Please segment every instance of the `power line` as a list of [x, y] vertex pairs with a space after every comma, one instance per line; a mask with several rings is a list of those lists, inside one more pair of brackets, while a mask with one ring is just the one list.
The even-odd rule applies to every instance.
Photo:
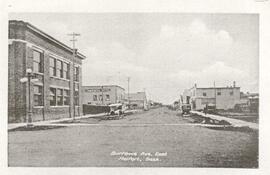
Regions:
[[128, 105], [130, 109], [130, 90], [129, 92], [130, 86], [130, 77], [128, 77]]
[[73, 47], [73, 51], [75, 48], [75, 42], [78, 40], [74, 37], [79, 36], [81, 35], [78, 33], [73, 33], [75, 32], [68, 34], [66, 35], [72, 36], [72, 39], [69, 41], [72, 41]]
[[[75, 95], [75, 76], [74, 78], [75, 72], [75, 61], [77, 49], [75, 47], [75, 42], [77, 41], [75, 37], [77, 36], [81, 36], [80, 35], [79, 33], [74, 33], [75, 32], [66, 35], [71, 36], [72, 36], [72, 39], [69, 41], [72, 41], [73, 58], [72, 60], [73, 68], [72, 67], [73, 71], [73, 83], [72, 81], [73, 85], [73, 118], [75, 121], [75, 113], [76, 115], [75, 110], [76, 112], [75, 108], [76, 110], [75, 105], [75, 97], [74, 99]], [[79, 93], [79, 89], [78, 88], [78, 93]], [[78, 113], [79, 115], [79, 111], [78, 109]], [[78, 94], [79, 97], [80, 94]], [[76, 75], [77, 77], [77, 74]]]

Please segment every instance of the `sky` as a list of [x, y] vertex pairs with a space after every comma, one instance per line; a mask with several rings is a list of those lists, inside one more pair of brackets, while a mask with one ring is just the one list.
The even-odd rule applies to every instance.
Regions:
[[259, 88], [259, 18], [258, 14], [211, 14], [189, 13], [9, 13], [9, 20], [23, 20], [30, 23], [51, 36], [72, 47], [71, 38], [66, 34], [74, 32], [82, 34], [77, 39], [76, 46], [80, 52], [87, 57], [83, 62], [82, 71], [83, 85], [103, 85], [116, 84], [121, 86], [127, 90], [128, 86], [128, 77], [130, 77], [130, 92], [146, 91], [148, 98], [162, 103], [169, 104], [178, 99], [185, 89], [191, 88], [196, 83], [198, 87], [208, 87], [213, 86], [214, 81], [216, 86], [232, 86], [234, 80], [236, 85], [241, 87], [241, 91], [246, 92], [258, 92]]

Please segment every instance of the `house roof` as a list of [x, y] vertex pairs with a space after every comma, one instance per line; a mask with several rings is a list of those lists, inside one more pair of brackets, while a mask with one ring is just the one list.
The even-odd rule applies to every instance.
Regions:
[[129, 97], [129, 100], [145, 100], [146, 99], [146, 95], [145, 92], [139, 92], [135, 93], [132, 93], [126, 94], [126, 97]]
[[[36, 33], [44, 37], [54, 43], [66, 50], [72, 53], [73, 53], [73, 49], [68, 46], [65, 44], [56, 39], [49, 35], [44, 32], [31, 24], [30, 23], [19, 20], [9, 20], [9, 25], [20, 25], [24, 26], [28, 29], [35, 32]], [[82, 54], [78, 52], [77, 51], [77, 55], [76, 56], [81, 59], [85, 59], [87, 57]]]
[[240, 89], [240, 87], [227, 86], [225, 87], [226, 86], [222, 87], [198, 87], [194, 86], [188, 89], [185, 90], [189, 91], [193, 89], [200, 89], [204, 90], [211, 89]]
[[241, 98], [245, 98], [246, 96], [246, 98], [253, 97], [259, 97], [259, 93], [245, 93], [241, 92], [240, 96], [241, 94]]
[[240, 89], [240, 87], [198, 87], [200, 88], [195, 88], [198, 89]]

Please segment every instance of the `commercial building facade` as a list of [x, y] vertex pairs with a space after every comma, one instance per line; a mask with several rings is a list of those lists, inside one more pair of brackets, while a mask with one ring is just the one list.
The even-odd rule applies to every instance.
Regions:
[[[82, 61], [86, 57], [30, 24], [23, 21], [11, 20], [13, 21], [9, 21], [9, 47], [8, 70], [8, 110], [9, 122], [25, 122], [28, 113], [32, 113], [32, 121], [37, 121], [71, 117], [81, 115], [82, 108], [81, 93], [80, 94], [82, 77], [81, 70]], [[30, 69], [33, 73], [33, 79], [36, 81], [31, 81], [30, 86], [26, 83], [22, 82], [21, 79], [27, 77], [27, 70]]]
[[123, 103], [125, 98], [125, 89], [117, 85], [105, 85], [101, 86], [83, 86], [82, 88], [83, 100], [83, 104], [102, 105], [107, 105], [115, 103]]
[[234, 86], [222, 87], [216, 87], [198, 88], [196, 84], [195, 85], [195, 86], [189, 89], [184, 91], [183, 96], [182, 103], [186, 103], [191, 104], [193, 110], [202, 110], [206, 105], [207, 104], [215, 104], [217, 109], [222, 109], [226, 110], [229, 109], [233, 109], [237, 103], [238, 104], [240, 101], [240, 87], [236, 87], [234, 82]]
[[129, 108], [134, 109], [147, 109], [148, 107], [147, 101], [146, 94], [145, 92], [138, 92], [136, 93], [132, 93], [126, 94], [126, 99], [129, 106]]

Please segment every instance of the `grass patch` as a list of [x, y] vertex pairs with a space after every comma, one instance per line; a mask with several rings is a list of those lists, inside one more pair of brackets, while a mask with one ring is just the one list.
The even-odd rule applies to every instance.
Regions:
[[9, 132], [20, 131], [35, 131], [46, 130], [53, 129], [57, 129], [65, 127], [66, 126], [32, 126], [30, 127], [24, 126], [16, 128], [13, 129], [10, 129]]
[[238, 113], [228, 112], [224, 112], [220, 111], [219, 113], [218, 111], [218, 115], [219, 115], [230, 118], [241, 120], [254, 123], [258, 123], [259, 118], [259, 114], [257, 113]]
[[230, 123], [224, 120], [219, 120], [221, 121], [212, 119], [209, 117], [204, 117], [196, 114], [192, 114], [188, 117], [185, 118], [190, 121], [192, 123], [210, 124], [215, 125], [225, 125], [227, 126], [232, 125]]
[[253, 133], [257, 134], [259, 132], [256, 130], [252, 129], [248, 127], [239, 127], [228, 126], [224, 127], [205, 127], [207, 128], [215, 130], [230, 131], [235, 131], [249, 133]]

